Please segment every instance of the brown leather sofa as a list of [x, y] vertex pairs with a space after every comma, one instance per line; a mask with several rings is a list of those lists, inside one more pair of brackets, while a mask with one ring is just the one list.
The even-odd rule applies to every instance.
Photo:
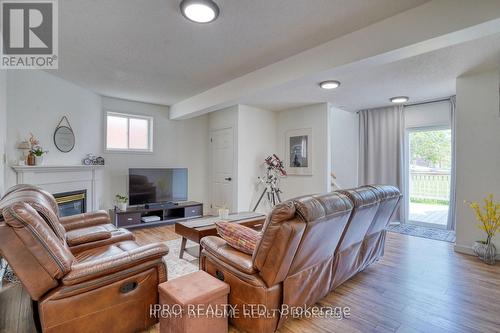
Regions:
[[[227, 282], [231, 287], [229, 302], [242, 311], [250, 304], [260, 304], [270, 311], [278, 309], [283, 305], [294, 306], [309, 306], [314, 304], [345, 281], [382, 256], [385, 238], [385, 228], [398, 204], [400, 197], [399, 191], [391, 186], [365, 186], [360, 188], [319, 195], [306, 196], [290, 200], [276, 206], [268, 217], [263, 227], [261, 239], [252, 255], [245, 254], [227, 245], [223, 239], [213, 236], [206, 237], [201, 240], [203, 250], [200, 264], [203, 270]], [[241, 311], [239, 317], [230, 319], [236, 327], [246, 332], [274, 332], [287, 318], [272, 312], [255, 316], [244, 316]]]
[[[35, 304], [34, 309], [43, 332], [137, 332], [148, 328], [158, 320], [149, 316], [149, 306], [158, 302], [158, 284], [167, 280], [167, 270], [162, 258], [169, 252], [167, 246], [161, 243], [140, 246], [128, 236], [128, 240], [122, 241], [119, 236], [96, 240], [104, 235], [105, 231], [96, 229], [85, 234], [86, 222], [92, 227], [105, 225], [106, 217], [101, 213], [69, 218], [65, 221], [57, 217], [57, 204], [51, 201], [51, 195], [38, 189], [19, 187], [9, 191], [0, 201], [0, 250], [18, 276]], [[77, 248], [68, 246], [68, 234], [73, 230], [80, 230], [81, 234]], [[102, 236], [95, 236], [100, 232]]]

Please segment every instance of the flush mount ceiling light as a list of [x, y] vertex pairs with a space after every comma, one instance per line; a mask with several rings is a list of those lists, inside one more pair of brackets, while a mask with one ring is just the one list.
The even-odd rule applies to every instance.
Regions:
[[183, 15], [185, 17], [189, 20], [198, 23], [209, 23], [213, 21], [218, 17], [219, 13], [219, 8], [216, 3], [211, 0], [183, 0], [180, 4], [180, 8]]
[[408, 101], [409, 99], [409, 97], [405, 96], [396, 96], [398, 97], [394, 97], [390, 98], [390, 101], [393, 103], [404, 103]]
[[324, 81], [320, 83], [319, 82], [319, 86], [323, 89], [330, 90], [330, 89], [334, 89], [340, 86], [340, 82], [339, 81], [331, 80], [327, 80], [329, 81]]

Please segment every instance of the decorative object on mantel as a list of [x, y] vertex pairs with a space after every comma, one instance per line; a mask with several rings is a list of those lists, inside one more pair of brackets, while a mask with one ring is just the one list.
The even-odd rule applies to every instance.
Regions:
[[19, 160], [18, 165], [26, 165], [27, 159], [29, 155], [29, 152], [31, 147], [29, 142], [27, 141], [22, 141], [18, 144], [17, 149], [22, 151], [22, 158]]
[[[63, 116], [57, 126], [55, 130], [53, 138], [56, 148], [63, 153], [67, 153], [74, 149], [75, 143], [75, 136], [71, 126], [67, 117]], [[68, 126], [61, 125], [65, 120], [67, 125]]]
[[29, 143], [30, 145], [30, 149], [29, 154], [27, 160], [27, 165], [33, 166], [34, 165], [38, 166], [43, 165], [43, 155], [48, 153], [48, 151], [44, 150], [43, 149], [40, 145], [40, 144], [39, 140], [34, 137], [33, 133], [30, 133]]
[[84, 165], [105, 165], [105, 161], [103, 157], [98, 157], [91, 153], [88, 153], [86, 157], [82, 161]]
[[35, 155], [31, 154], [31, 151], [27, 158], [26, 163], [29, 166], [34, 166], [36, 162], [35, 157]]
[[117, 208], [122, 211], [126, 211], [127, 209], [127, 205], [128, 197], [124, 196], [120, 194], [116, 194], [115, 198], [116, 200]]
[[43, 155], [49, 152], [47, 151], [45, 151], [39, 146], [32, 150], [32, 153], [35, 157], [35, 164], [36, 166], [40, 166], [43, 165], [44, 161], [44, 159]]
[[500, 226], [500, 202], [495, 202], [491, 193], [484, 200], [484, 205], [482, 208], [478, 202], [465, 202], [474, 210], [477, 221], [477, 227], [486, 233], [487, 237], [486, 241], [476, 241], [473, 246], [473, 250], [476, 255], [487, 264], [495, 265], [496, 249], [493, 243], [493, 239]]
[[312, 175], [312, 128], [307, 128], [303, 129], [288, 130], [285, 135], [285, 154], [286, 170], [289, 175]]

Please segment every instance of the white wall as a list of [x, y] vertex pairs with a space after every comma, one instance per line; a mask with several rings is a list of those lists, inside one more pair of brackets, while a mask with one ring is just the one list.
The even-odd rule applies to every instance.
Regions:
[[[265, 174], [264, 159], [268, 156], [276, 153], [276, 139], [277, 113], [270, 111], [245, 105], [239, 105], [238, 108], [238, 200], [238, 211], [248, 211], [252, 209], [264, 187], [257, 178]], [[270, 208], [263, 204], [257, 210], [265, 212]]]
[[359, 129], [359, 114], [346, 111], [330, 106], [330, 124], [331, 132], [332, 162], [332, 170], [337, 178], [336, 181], [341, 188], [352, 188], [358, 186], [358, 173]]
[[285, 135], [288, 130], [308, 128], [312, 128], [312, 151], [313, 157], [312, 162], [313, 176], [294, 176], [290, 175], [282, 180], [281, 185], [283, 192], [283, 198], [287, 199], [303, 195], [309, 194], [326, 192], [330, 190], [331, 151], [331, 147], [329, 125], [330, 127], [328, 104], [323, 103], [308, 106], [285, 110], [279, 112], [277, 118], [277, 134], [278, 156], [284, 159], [285, 155]]
[[[19, 142], [28, 138], [31, 132], [39, 139], [43, 148], [50, 152], [45, 156], [45, 164], [80, 164], [86, 153], [92, 153], [100, 155], [102, 151], [101, 108], [101, 99], [98, 95], [66, 81], [42, 71], [32, 70], [17, 70], [8, 72], [7, 101], [8, 108], [7, 117], [8, 128], [7, 133], [7, 156], [9, 164], [16, 164], [22, 153], [15, 148]], [[63, 153], [57, 150], [53, 142], [53, 133], [60, 120], [66, 114], [75, 133], [76, 141], [75, 147], [70, 153]], [[11, 168], [7, 168], [7, 185], [12, 187], [16, 182], [16, 174]]]
[[[472, 253], [470, 249], [474, 241], [485, 239], [484, 233], [475, 227], [475, 218], [472, 211], [463, 201], [480, 201], [489, 193], [494, 194], [496, 201], [500, 200], [500, 126], [499, 103], [499, 70], [495, 69], [481, 73], [467, 74], [457, 78], [456, 91], [457, 102], [456, 135], [456, 224], [456, 241], [455, 250], [468, 253]], [[495, 246], [500, 249], [500, 235], [496, 235]]]
[[129, 168], [160, 167], [188, 167], [188, 199], [205, 203], [205, 210], [208, 202], [208, 188], [207, 184], [208, 172], [207, 166], [208, 156], [206, 145], [208, 134], [208, 115], [180, 121], [170, 120], [168, 116], [168, 107], [157, 105], [103, 97], [102, 102], [103, 111], [107, 110], [144, 115], [154, 117], [153, 124], [153, 153], [145, 153], [141, 154], [133, 153], [110, 152], [103, 155], [106, 161], [105, 176], [104, 192], [107, 199], [104, 205], [109, 206], [113, 204], [113, 198], [116, 193], [127, 193], [127, 177]]
[[5, 161], [6, 156], [5, 154], [7, 131], [7, 124], [6, 126], [7, 118], [7, 70], [0, 70], [0, 198], [4, 192], [5, 188], [5, 174], [6, 170]]
[[[183, 121], [168, 120], [168, 107], [103, 97], [42, 71], [12, 71], [8, 73], [7, 151], [9, 163], [16, 163], [20, 155], [19, 151], [15, 148], [19, 141], [28, 137], [31, 131], [39, 138], [43, 147], [49, 150], [45, 160], [46, 164], [79, 164], [88, 152], [103, 156], [106, 162], [103, 180], [103, 191], [99, 206], [109, 209], [114, 203], [114, 194], [127, 192], [127, 176], [128, 168], [137, 167], [187, 167], [189, 171], [189, 199], [208, 203], [207, 160], [208, 115]], [[103, 140], [104, 132], [104, 109], [148, 115], [154, 117], [154, 153], [105, 153]], [[52, 135], [62, 115], [67, 115], [75, 133], [76, 143], [74, 150], [69, 153], [61, 153], [54, 147]], [[13, 186], [16, 182], [15, 173], [9, 167], [7, 186]]]

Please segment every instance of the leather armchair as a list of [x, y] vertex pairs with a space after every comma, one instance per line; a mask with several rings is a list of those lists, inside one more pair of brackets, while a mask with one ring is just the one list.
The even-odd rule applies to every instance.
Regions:
[[45, 218], [52, 217], [51, 209], [43, 199], [31, 192], [21, 196], [5, 198], [0, 201], [0, 250], [18, 276], [26, 290], [34, 301], [35, 311], [39, 315], [35, 319], [40, 325], [43, 332], [135, 332], [147, 329], [158, 320], [149, 316], [149, 306], [158, 302], [157, 285], [167, 280], [167, 271], [163, 258], [168, 252], [167, 246], [160, 243], [140, 247], [136, 242], [130, 240], [108, 244], [73, 253], [64, 239], [54, 231]]
[[76, 253], [100, 246], [106, 245], [128, 240], [134, 240], [133, 234], [127, 230], [122, 228], [118, 228], [111, 223], [108, 213], [102, 210], [66, 217], [59, 217], [59, 212], [58, 205], [55, 199], [51, 194], [44, 190], [35, 186], [26, 184], [21, 184], [10, 188], [3, 197], [0, 203], [0, 212], [2, 207], [14, 202], [21, 200], [33, 206], [43, 217], [51, 228], [61, 240], [65, 241], [73, 253]]

